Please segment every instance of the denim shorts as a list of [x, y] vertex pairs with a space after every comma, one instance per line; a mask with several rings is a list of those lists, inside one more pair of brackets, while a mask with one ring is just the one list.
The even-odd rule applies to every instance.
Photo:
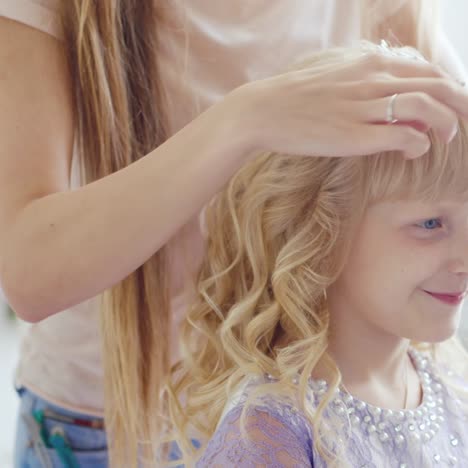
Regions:
[[[21, 400], [17, 426], [14, 460], [14, 468], [64, 468], [64, 464], [55, 449], [47, 447], [42, 441], [38, 431], [39, 425], [32, 415], [35, 411], [44, 410], [52, 412], [65, 418], [81, 419], [85, 421], [96, 420], [96, 417], [70, 411], [50, 403], [24, 388], [18, 390]], [[99, 429], [82, 425], [78, 425], [46, 418], [44, 420], [45, 432], [52, 434], [58, 431], [63, 434], [73, 452], [74, 458], [80, 468], [107, 468], [108, 464], [107, 441], [104, 429]]]
[[[17, 427], [14, 458], [14, 468], [66, 468], [55, 449], [47, 447], [43, 444], [38, 430], [39, 426], [33, 416], [34, 411], [47, 410], [67, 418], [79, 419], [87, 421], [96, 420], [96, 417], [74, 412], [55, 405], [40, 397], [25, 388], [21, 388], [17, 391], [21, 399]], [[98, 429], [61, 422], [46, 417], [44, 421], [45, 431], [50, 434], [59, 431], [64, 435], [72, 450], [75, 459], [79, 468], [108, 468], [108, 458], [106, 434], [104, 429]], [[174, 441], [169, 454], [169, 461], [178, 461], [181, 457], [181, 453]], [[196, 440], [192, 440], [193, 446], [197, 449], [200, 445]], [[176, 468], [185, 468], [182, 464]]]

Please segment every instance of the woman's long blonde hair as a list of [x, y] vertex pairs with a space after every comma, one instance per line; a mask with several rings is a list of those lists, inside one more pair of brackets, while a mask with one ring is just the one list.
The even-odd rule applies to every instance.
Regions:
[[[159, 46], [158, 33], [164, 1], [112, 0], [106, 1], [84, 0], [68, 0], [61, 3], [65, 45], [73, 81], [77, 118], [77, 140], [83, 166], [83, 182], [91, 182], [127, 166], [160, 145], [168, 136], [167, 116], [157, 63]], [[168, 250], [166, 246], [126, 279], [105, 293], [102, 315], [104, 347], [106, 424], [109, 436], [112, 466], [136, 466], [138, 444], [157, 440], [159, 429], [158, 415], [160, 407], [159, 390], [164, 377], [169, 370], [168, 342], [170, 334], [169, 281], [167, 276]], [[389, 9], [389, 2], [384, 0], [363, 0], [363, 37], [375, 40], [387, 38], [428, 51], [430, 37], [424, 32], [428, 23], [424, 5], [436, 2], [416, 0], [399, 0]]]
[[[77, 118], [77, 141], [81, 157], [83, 183], [99, 179], [123, 168], [147, 154], [165, 141], [168, 136], [167, 118], [157, 62], [158, 42], [159, 2], [134, 0], [68, 0], [61, 2], [64, 35], [74, 87]], [[104, 344], [105, 390], [105, 413], [111, 459], [110, 465], [130, 467], [136, 465], [138, 442], [151, 440], [156, 430], [159, 382], [169, 369], [168, 358], [170, 317], [169, 310], [168, 247], [163, 247], [149, 260], [123, 281], [104, 294], [102, 310], [102, 332]]]
[[[468, 200], [468, 122], [460, 121], [458, 134], [448, 146], [430, 132], [431, 148], [426, 155], [414, 160], [405, 160], [399, 152], [390, 152], [350, 158], [307, 157], [269, 153], [260, 155], [236, 174], [225, 190], [218, 194], [206, 210], [207, 250], [197, 281], [197, 297], [181, 327], [182, 359], [172, 370], [172, 378], [167, 387], [170, 416], [174, 424], [172, 436], [180, 443], [186, 464], [196, 455], [189, 440], [195, 435], [205, 441], [214, 434], [227, 403], [246, 379], [273, 375], [279, 382], [258, 388], [254, 396], [276, 392], [289, 397], [294, 390], [293, 379], [299, 375], [297, 404], [309, 420], [314, 432], [313, 440], [317, 450], [330, 466], [348, 466], [336, 458], [330, 448], [337, 432], [322, 415], [341, 382], [341, 373], [327, 350], [330, 318], [326, 300], [326, 291], [340, 275], [352, 245], [353, 236], [367, 207], [382, 200]], [[411, 343], [429, 354], [439, 364], [458, 363], [467, 366], [468, 356], [455, 337], [441, 344]], [[308, 379], [319, 364], [327, 370], [329, 387], [315, 413], [307, 404]], [[315, 55], [303, 66], [313, 66], [316, 61], [327, 61], [336, 56], [351, 59], [361, 52], [354, 49], [332, 49]], [[457, 370], [468, 377], [464, 368]], [[366, 43], [366, 51], [374, 46]]]

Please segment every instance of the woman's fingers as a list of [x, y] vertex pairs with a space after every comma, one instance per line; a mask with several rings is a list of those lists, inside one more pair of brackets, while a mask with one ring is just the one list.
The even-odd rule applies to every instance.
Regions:
[[[251, 126], [255, 129], [253, 136], [255, 146], [278, 152], [330, 156], [352, 156], [392, 150], [401, 151], [407, 157], [416, 157], [426, 153], [431, 143], [426, 132], [432, 128], [440, 139], [449, 142], [457, 132], [459, 116], [468, 118], [468, 92], [440, 68], [423, 60], [415, 60], [407, 56], [389, 56], [378, 53], [366, 55], [338, 49], [325, 54], [326, 59], [321, 60], [319, 55], [301, 64], [301, 68], [244, 86], [248, 96], [246, 109], [262, 124]], [[391, 97], [396, 94], [397, 98], [393, 103], [393, 117], [399, 121], [393, 124], [387, 122]]]
[[[449, 142], [456, 133], [458, 126], [458, 118], [455, 112], [429, 95], [421, 92], [413, 92], [409, 93], [398, 94], [393, 103], [393, 117], [398, 120], [400, 124], [415, 122], [420, 122], [420, 128], [427, 130], [432, 128], [443, 141]], [[390, 97], [386, 97], [364, 102], [359, 105], [361, 117], [365, 123], [386, 123], [387, 111], [390, 105]]]
[[[452, 80], [452, 77], [440, 67], [421, 59], [414, 59], [406, 57], [389, 56], [376, 53], [364, 58], [365, 63], [364, 68], [370, 75], [372, 72], [381, 73], [386, 73], [395, 77], [410, 78], [424, 77], [441, 78]], [[360, 69], [362, 77], [362, 67], [358, 67]]]
[[376, 53], [366, 55], [362, 55], [351, 61], [343, 61], [332, 64], [313, 66], [308, 69], [306, 68], [303, 73], [317, 74], [317, 71], [327, 74], [327, 79], [338, 82], [351, 81], [357, 82], [361, 80], [365, 77], [370, 80], [382, 78], [389, 80], [392, 78], [435, 78], [444, 79], [455, 84], [455, 80], [446, 72], [438, 66], [421, 60], [416, 60], [406, 57], [388, 56]]
[[430, 140], [426, 134], [417, 130], [411, 125], [402, 125], [398, 124], [388, 125], [371, 125], [369, 124], [362, 128], [359, 134], [366, 147], [362, 149], [362, 154], [371, 154], [386, 151], [401, 151], [406, 158], [415, 158], [423, 155], [430, 149]]
[[350, 99], [373, 99], [386, 97], [394, 94], [421, 93], [429, 96], [450, 108], [462, 117], [468, 118], [468, 90], [453, 80], [426, 78], [419, 78], [395, 79], [391, 77], [380, 77], [360, 82], [350, 83], [348, 89], [342, 88], [342, 94], [347, 93]]

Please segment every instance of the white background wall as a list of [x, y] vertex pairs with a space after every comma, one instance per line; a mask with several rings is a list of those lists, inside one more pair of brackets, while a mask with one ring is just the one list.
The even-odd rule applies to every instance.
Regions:
[[7, 315], [6, 310], [0, 302], [0, 413], [2, 420], [0, 424], [0, 468], [10, 468], [13, 466], [11, 462], [11, 451], [13, 443], [15, 426], [17, 403], [17, 398], [13, 388], [13, 373], [15, 364], [17, 360], [19, 336], [20, 331], [17, 323], [15, 322]]
[[441, 11], [444, 30], [453, 43], [456, 47], [459, 55], [463, 59], [464, 63], [468, 65], [468, 40], [467, 31], [468, 9], [468, 0], [441, 0], [442, 7]]
[[[12, 375], [17, 356], [18, 339], [19, 331], [16, 323], [7, 318], [0, 305], [0, 413], [1, 417], [0, 432], [0, 468], [8, 468], [12, 467], [11, 458], [11, 447], [13, 442], [17, 401], [12, 385]], [[442, 17], [445, 31], [456, 47], [468, 69], [468, 39], [467, 32], [468, 0], [444, 0], [443, 4]], [[463, 327], [468, 337], [468, 307], [464, 318]]]

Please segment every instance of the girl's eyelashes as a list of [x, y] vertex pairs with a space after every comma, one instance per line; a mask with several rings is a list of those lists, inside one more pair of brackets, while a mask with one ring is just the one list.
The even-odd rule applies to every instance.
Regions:
[[410, 236], [416, 239], [435, 240], [439, 239], [446, 234], [446, 224], [444, 220], [440, 217], [434, 217], [432, 218], [427, 218], [420, 221], [412, 224], [408, 226], [409, 230]]
[[421, 229], [430, 230], [435, 230], [441, 228], [443, 223], [442, 222], [441, 218], [429, 218], [417, 224], [417, 226], [423, 228]]

